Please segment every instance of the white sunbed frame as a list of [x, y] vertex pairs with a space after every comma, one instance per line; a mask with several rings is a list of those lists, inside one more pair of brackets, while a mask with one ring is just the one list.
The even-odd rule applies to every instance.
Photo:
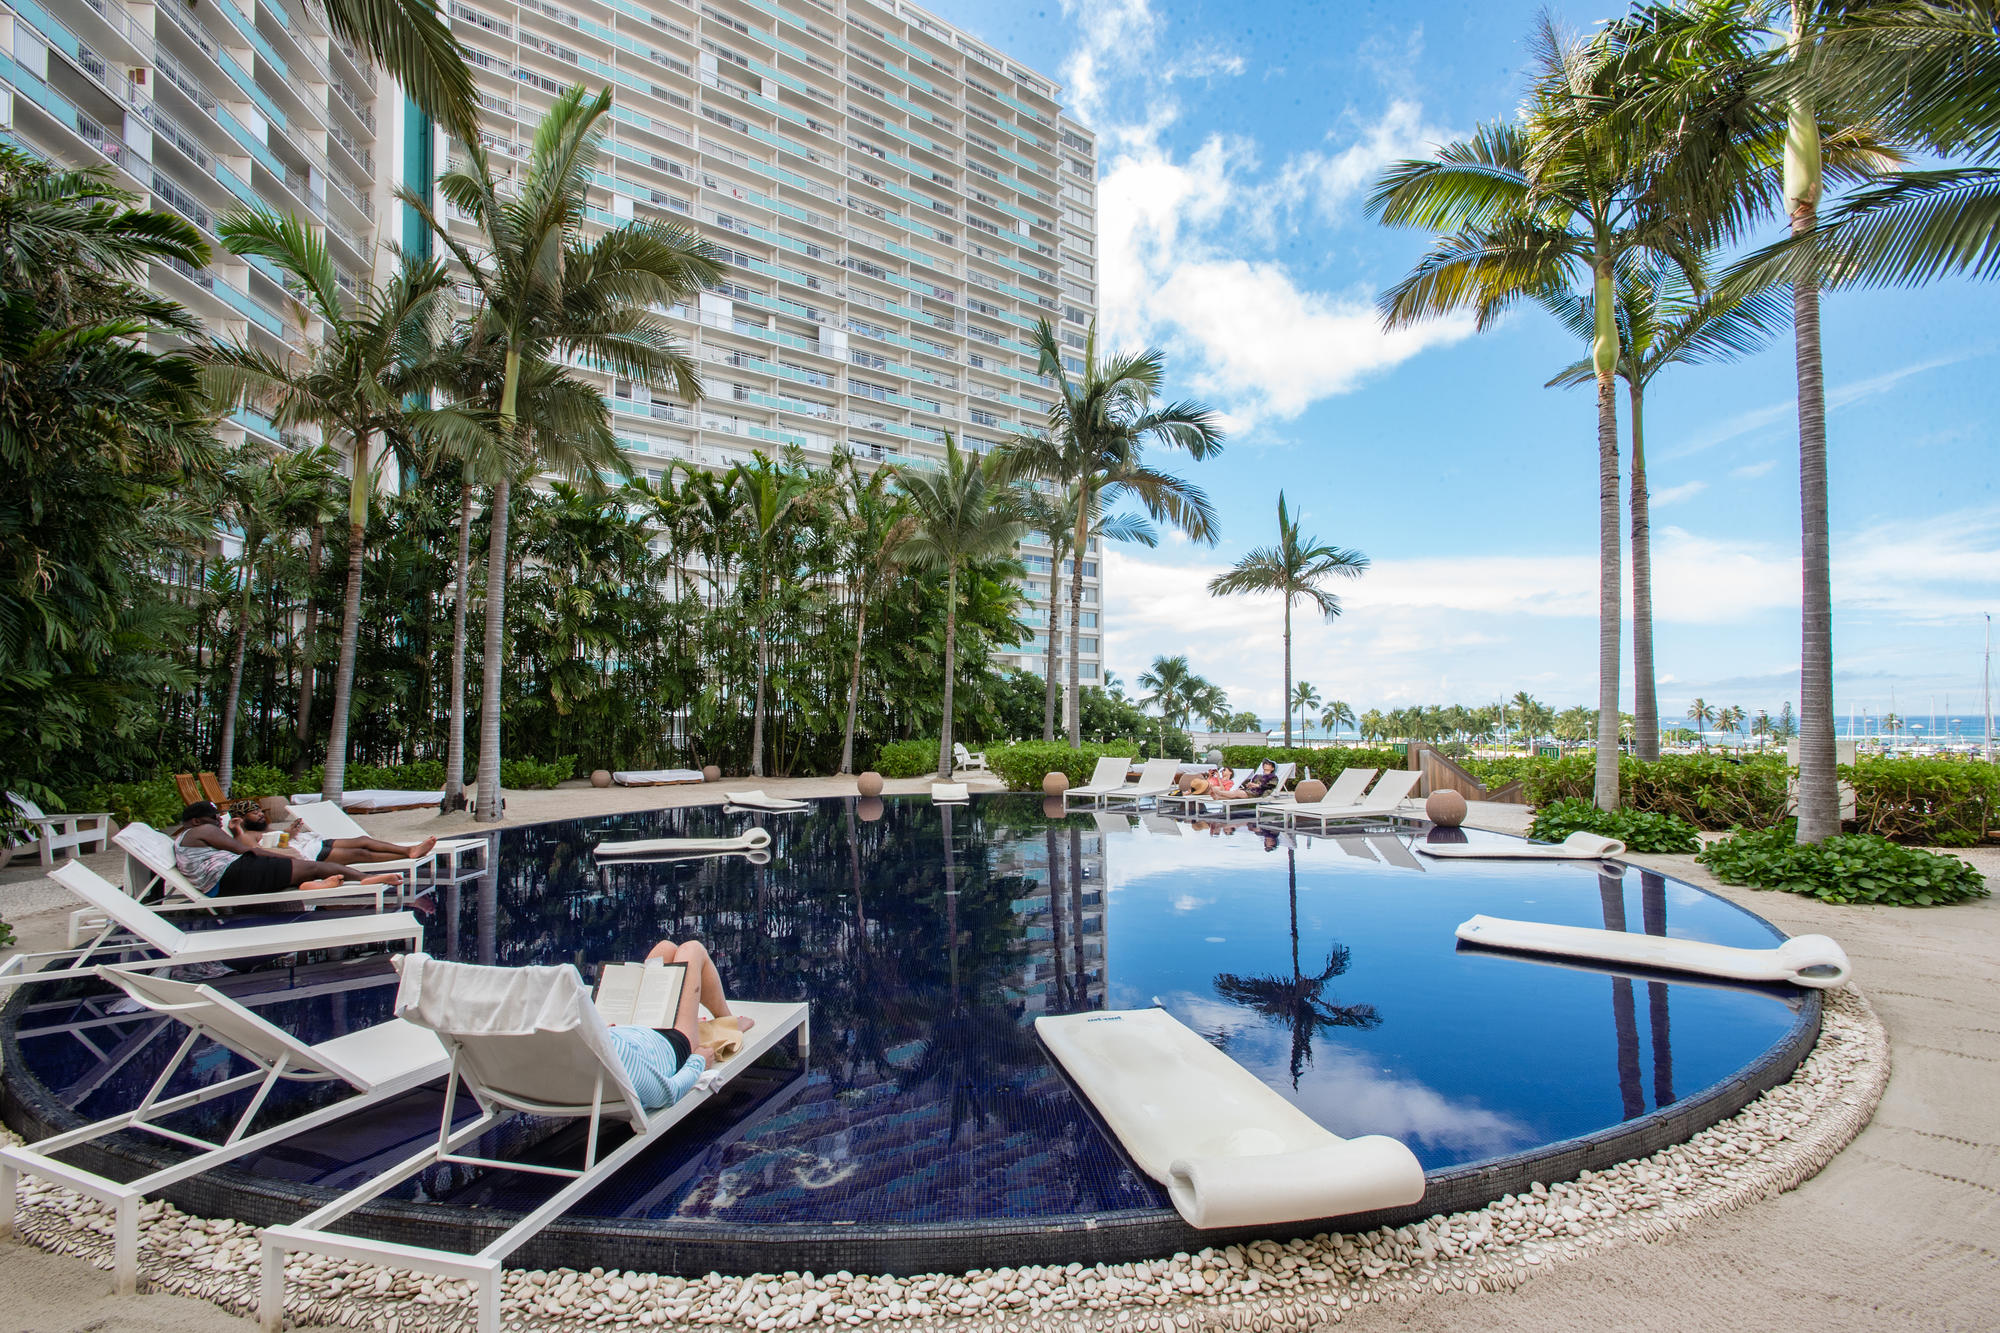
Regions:
[[1421, 812], [1406, 811], [1403, 807], [1422, 778], [1422, 774], [1411, 770], [1387, 770], [1361, 800], [1348, 805], [1337, 805], [1330, 801], [1311, 805], [1295, 803], [1286, 810], [1283, 818], [1288, 826], [1297, 827], [1310, 821], [1323, 830], [1335, 825], [1361, 823], [1393, 826], [1400, 821], [1423, 819]]
[[1257, 818], [1273, 820], [1290, 828], [1294, 814], [1302, 810], [1310, 812], [1325, 808], [1348, 808], [1360, 802], [1363, 792], [1378, 773], [1376, 769], [1356, 766], [1343, 769], [1335, 775], [1324, 796], [1317, 802], [1298, 802], [1295, 794], [1289, 799], [1261, 802], [1256, 809]]
[[[271, 956], [301, 951], [378, 944], [404, 944], [413, 951], [421, 946], [422, 926], [409, 911], [339, 914], [304, 922], [220, 927], [198, 932], [186, 932], [160, 915], [156, 909], [138, 902], [76, 860], [52, 870], [51, 876], [103, 917], [105, 927], [82, 948], [12, 955], [0, 964], [0, 987], [43, 981], [78, 979], [97, 975], [93, 955], [147, 949], [160, 953], [161, 958], [125, 964], [133, 970]], [[35, 971], [41, 963], [66, 961], [68, 965]]]
[[1063, 794], [1064, 807], [1067, 811], [1071, 799], [1086, 799], [1094, 806], [1102, 804], [1105, 795], [1125, 788], [1132, 757], [1105, 757], [1096, 761], [1090, 781], [1082, 786], [1067, 788]]
[[47, 814], [32, 800], [11, 791], [4, 794], [31, 830], [22, 842], [0, 844], [0, 867], [9, 864], [14, 857], [33, 849], [38, 851], [40, 864], [46, 868], [54, 865], [56, 851], [67, 851], [74, 855], [91, 850], [93, 843], [98, 851], [105, 849], [111, 836], [112, 814], [105, 812]]
[[1137, 804], [1142, 801], [1153, 800], [1175, 791], [1180, 761], [1169, 759], [1152, 759], [1145, 762], [1136, 781], [1104, 794], [1100, 803], [1108, 807], [1115, 802]]
[[[807, 1004], [731, 1001], [732, 1009], [757, 1020], [740, 1050], [717, 1070], [723, 1077], [713, 1088], [698, 1086], [670, 1106], [649, 1113], [625, 1101], [623, 1070], [599, 1066], [589, 1099], [559, 1105], [530, 1100], [481, 1083], [462, 1060], [463, 1046], [449, 1033], [439, 1034], [452, 1057], [438, 1136], [425, 1149], [291, 1225], [266, 1228], [262, 1234], [260, 1316], [264, 1330], [279, 1333], [284, 1323], [285, 1256], [300, 1251], [467, 1280], [474, 1287], [480, 1333], [499, 1333], [502, 1270], [505, 1258], [715, 1095], [715, 1090], [796, 1031], [802, 1063], [810, 1056], [810, 1028]], [[444, 1162], [570, 1178], [567, 1185], [474, 1255], [335, 1232], [327, 1228], [423, 1169]], [[463, 1155], [457, 1150], [515, 1113], [588, 1120], [583, 1169], [520, 1164]], [[628, 1116], [635, 1124], [633, 1136], [609, 1155], [598, 1157], [599, 1130], [606, 1114]], [[455, 1101], [461, 1085], [474, 1098], [482, 1113], [463, 1127], [453, 1129]], [[519, 1039], [485, 1037], [480, 1040], [532, 1040], [548, 1034], [535, 1033]]]
[[[427, 856], [357, 865], [352, 868], [371, 872], [404, 871], [411, 888], [462, 883], [487, 873], [490, 844], [488, 837], [440, 839]], [[325, 839], [355, 838], [372, 836], [350, 814], [331, 802], [312, 802], [288, 808], [315, 835]]]
[[1288, 762], [1277, 765], [1276, 775], [1278, 781], [1273, 791], [1260, 796], [1217, 796], [1204, 793], [1199, 794], [1175, 792], [1159, 797], [1155, 805], [1163, 809], [1171, 807], [1183, 814], [1196, 815], [1220, 808], [1225, 818], [1234, 818], [1243, 808], [1257, 812], [1264, 807], [1291, 803], [1295, 800], [1289, 790], [1298, 765]]
[[[213, 988], [109, 966], [94, 970], [148, 1009], [181, 1021], [190, 1031], [135, 1109], [22, 1146], [0, 1147], [0, 1235], [12, 1233], [19, 1176], [24, 1173], [65, 1186], [114, 1208], [114, 1273], [117, 1293], [128, 1294], [137, 1288], [138, 1208], [147, 1196], [215, 1167], [345, 1116], [445, 1075], [450, 1059], [435, 1034], [399, 1018], [316, 1044], [306, 1044]], [[199, 1151], [184, 1160], [122, 1183], [54, 1159], [53, 1154], [127, 1130], [145, 1132]], [[256, 1133], [246, 1132], [271, 1091], [284, 1082], [345, 1082], [356, 1094]], [[249, 1061], [254, 1070], [162, 1100], [163, 1093], [203, 1036]], [[257, 1089], [225, 1138], [215, 1142], [163, 1126], [158, 1120], [253, 1085]]]

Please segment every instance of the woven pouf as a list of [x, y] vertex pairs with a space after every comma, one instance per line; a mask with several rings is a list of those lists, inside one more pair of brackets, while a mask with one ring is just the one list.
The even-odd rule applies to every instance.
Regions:
[[1425, 803], [1426, 817], [1434, 824], [1448, 828], [1457, 828], [1462, 824], [1468, 812], [1467, 802], [1462, 794], [1448, 788], [1442, 788], [1431, 793]]
[[1295, 791], [1295, 799], [1303, 805], [1320, 801], [1325, 797], [1327, 789], [1325, 783], [1317, 779], [1308, 779], [1297, 784]]
[[884, 788], [884, 780], [881, 774], [872, 770], [861, 773], [856, 780], [857, 788], [861, 796], [871, 798], [880, 796]]
[[1047, 773], [1042, 781], [1042, 789], [1046, 796], [1061, 796], [1068, 790], [1070, 783], [1066, 774], [1059, 771]]
[[608, 788], [612, 782], [610, 771], [600, 769], [592, 772], [590, 778], [591, 785], [596, 788]]

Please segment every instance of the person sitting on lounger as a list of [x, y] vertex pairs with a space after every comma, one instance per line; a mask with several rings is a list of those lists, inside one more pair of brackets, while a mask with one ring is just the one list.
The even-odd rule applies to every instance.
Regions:
[[279, 892], [291, 888], [315, 890], [337, 888], [350, 881], [368, 884], [396, 883], [402, 876], [392, 873], [363, 876], [343, 864], [302, 858], [284, 849], [268, 849], [235, 837], [223, 826], [221, 811], [213, 802], [190, 803], [183, 811], [180, 831], [174, 839], [176, 868], [200, 890], [212, 896], [223, 897]]
[[1237, 795], [1234, 783], [1234, 770], [1226, 766], [1217, 768], [1211, 777], [1208, 788], [1208, 794], [1223, 797]]
[[1278, 782], [1276, 762], [1267, 759], [1261, 762], [1257, 770], [1241, 784], [1241, 794], [1245, 796], [1264, 796], [1272, 793]]
[[[288, 842], [273, 850], [305, 860], [318, 860], [346, 866], [370, 862], [424, 857], [436, 845], [437, 839], [431, 836], [414, 844], [397, 844], [372, 837], [322, 838], [312, 833], [302, 821], [294, 820], [288, 830]], [[261, 809], [248, 813], [234, 821], [233, 833], [245, 843], [259, 840], [270, 828], [268, 817]]]
[[648, 1112], [673, 1104], [688, 1093], [715, 1058], [715, 1045], [700, 1041], [700, 1009], [705, 1006], [714, 1019], [733, 1018], [739, 1032], [749, 1032], [755, 1021], [746, 1015], [731, 1014], [717, 968], [705, 947], [697, 941], [661, 940], [648, 954], [645, 960], [685, 964], [687, 972], [674, 1025], [665, 1029], [613, 1024], [610, 1032], [621, 1063]]

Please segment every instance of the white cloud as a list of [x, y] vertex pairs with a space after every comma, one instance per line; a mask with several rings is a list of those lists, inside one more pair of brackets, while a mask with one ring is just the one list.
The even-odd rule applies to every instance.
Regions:
[[1159, 21], [1151, 10], [1149, 0], [1062, 0], [1062, 13], [1077, 20], [1079, 43], [1064, 66], [1066, 89], [1074, 115], [1088, 123], [1105, 114], [1106, 79], [1130, 69], [1131, 52], [1152, 49]]
[[[1277, 178], [1276, 193], [1283, 202], [1310, 201], [1325, 220], [1341, 217], [1351, 201], [1370, 186], [1383, 168], [1403, 159], [1426, 156], [1436, 145], [1454, 138], [1452, 131], [1426, 124], [1419, 101], [1398, 97], [1374, 123], [1365, 125], [1338, 151], [1312, 151], [1289, 158]], [[1334, 141], [1340, 132], [1328, 131], [1327, 140]]]
[[1734, 478], [1746, 480], [1759, 478], [1769, 473], [1776, 465], [1776, 459], [1768, 459], [1731, 469], [1730, 475]]
[[1703, 480], [1694, 480], [1689, 482], [1651, 492], [1650, 499], [1653, 507], [1665, 507], [1693, 498], [1708, 489], [1709, 483]]
[[[1725, 419], [1681, 446], [1662, 455], [1665, 460], [1682, 458], [1796, 418], [1797, 402], [1795, 398], [1747, 410]], [[1828, 409], [1840, 408], [1888, 392], [1915, 375], [1990, 354], [1991, 347], [1972, 350], [1917, 362], [1870, 377], [1833, 386], [1825, 392]]]

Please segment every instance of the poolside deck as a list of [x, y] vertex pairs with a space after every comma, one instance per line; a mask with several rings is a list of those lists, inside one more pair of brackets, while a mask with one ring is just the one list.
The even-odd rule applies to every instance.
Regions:
[[[1551, 1266], [1519, 1291], [1504, 1295], [1442, 1295], [1409, 1305], [1359, 1307], [1343, 1323], [1357, 1329], [1653, 1328], [1677, 1320], [1702, 1328], [1760, 1330], [1805, 1318], [1824, 1330], [1988, 1328], [2000, 1303], [2000, 1270], [1982, 1241], [2000, 1221], [2000, 1154], [1995, 1151], [1992, 1108], [2000, 1096], [2000, 898], [1939, 910], [1841, 907], [1717, 886], [1690, 856], [1632, 859], [1724, 893], [1791, 931], [1835, 934], [1854, 960], [1856, 976], [1889, 1030], [1895, 1072], [1872, 1125], [1822, 1172], [1796, 1192], [1700, 1223], [1662, 1242], [1626, 1247]], [[255, 1325], [198, 1302], [170, 1296], [110, 1297], [104, 1273], [18, 1244], [0, 1244], [0, 1288], [11, 1292], [17, 1326], [50, 1331], [105, 1327], [148, 1333], [246, 1333]], [[585, 787], [510, 794], [509, 824], [718, 800], [729, 783], [702, 787], [602, 791]], [[0, 871], [0, 911], [29, 942], [62, 934], [61, 893], [31, 866]], [[364, 818], [371, 831], [390, 838], [477, 828], [467, 818], [416, 811]], [[852, 793], [846, 779], [762, 781], [771, 795], [804, 796]], [[1475, 805], [1470, 823], [1512, 833], [1526, 822], [1521, 807]], [[1962, 853], [1990, 876], [2000, 875], [2000, 848]], [[927, 791], [927, 778], [888, 784], [891, 791]]]

